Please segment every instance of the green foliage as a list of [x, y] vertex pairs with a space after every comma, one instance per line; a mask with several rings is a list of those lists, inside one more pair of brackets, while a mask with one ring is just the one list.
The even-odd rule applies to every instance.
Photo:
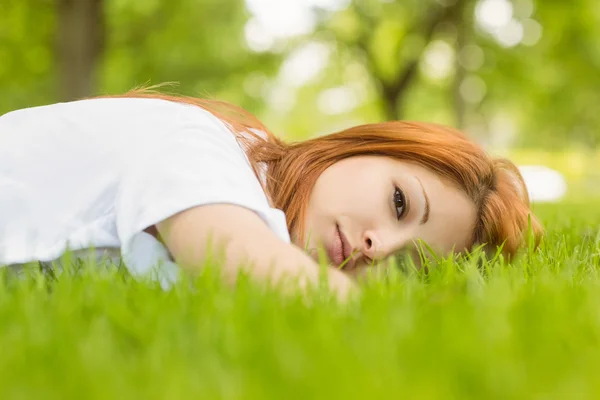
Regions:
[[0, 4], [0, 114], [13, 109], [42, 104], [52, 101], [56, 90], [56, 84], [54, 80], [55, 68], [55, 62], [53, 53], [55, 24], [54, 4], [53, 0], [3, 0]]
[[[121, 93], [137, 86], [148, 83], [177, 82], [180, 86], [177, 91], [184, 94], [208, 97], [224, 98], [257, 113], [264, 104], [259, 93], [248, 93], [243, 90], [244, 81], [248, 74], [259, 71], [266, 75], [272, 74], [276, 66], [276, 57], [270, 54], [257, 54], [250, 51], [243, 41], [243, 29], [248, 16], [243, 0], [176, 0], [172, 1], [104, 0], [105, 34], [104, 57], [98, 69], [98, 86], [96, 92], [89, 94]], [[14, 109], [58, 101], [55, 43], [57, 11], [54, 0], [7, 0], [0, 3], [0, 114]]]
[[0, 288], [0, 397], [4, 399], [29, 398], [274, 398], [477, 398], [597, 398], [600, 393], [596, 372], [600, 365], [600, 234], [600, 210], [588, 203], [568, 203], [535, 207], [549, 231], [539, 251], [525, 251], [513, 265], [498, 259], [479, 268], [475, 262], [443, 260], [428, 274], [392, 272], [385, 277], [372, 277], [365, 285], [361, 297], [342, 307], [318, 289], [308, 298], [281, 295], [276, 290], [261, 288], [243, 278], [233, 290], [221, 285], [209, 268], [191, 285], [182, 283], [168, 292], [149, 282], [135, 281], [113, 269], [84, 268], [76, 275], [67, 272], [53, 279], [34, 272], [30, 280], [4, 276]]
[[261, 104], [256, 93], [246, 93], [243, 89], [245, 77], [252, 72], [259, 70], [270, 75], [276, 66], [272, 55], [252, 53], [244, 44], [243, 27], [249, 16], [242, 0], [201, 0], [146, 1], [132, 0], [106, 0], [107, 50], [101, 72], [101, 90], [111, 93], [119, 93], [129, 90], [134, 86], [147, 83], [179, 82], [178, 92], [194, 96], [224, 98], [252, 111], [259, 111]]
[[[315, 109], [313, 123], [308, 133], [320, 130], [319, 123], [330, 127], [347, 126], [357, 122], [378, 121], [389, 117], [386, 111], [385, 86], [393, 84], [394, 76], [405, 71], [413, 60], [420, 60], [418, 73], [401, 95], [401, 100], [395, 108], [401, 118], [438, 122], [451, 125], [459, 125], [459, 113], [463, 113], [461, 127], [480, 141], [494, 147], [514, 146], [559, 149], [567, 144], [575, 148], [597, 146], [600, 139], [598, 115], [594, 108], [599, 99], [600, 77], [598, 73], [600, 47], [595, 44], [600, 18], [597, 2], [592, 0], [577, 0], [573, 2], [545, 2], [537, 0], [512, 0], [513, 19], [522, 25], [527, 39], [518, 45], [505, 47], [489, 33], [482, 29], [475, 16], [479, 1], [464, 0], [459, 14], [445, 18], [437, 26], [431, 39], [426, 37], [426, 24], [438, 13], [449, 9], [440, 4], [457, 5], [458, 1], [413, 1], [391, 2], [364, 0], [353, 0], [348, 8], [332, 13], [322, 13], [320, 29], [306, 40], [320, 40], [329, 44], [335, 53], [328, 70], [312, 83], [315, 98], [323, 88], [339, 86], [358, 86], [363, 93], [361, 106], [346, 113], [324, 117]], [[438, 58], [426, 59], [427, 51], [444, 45], [453, 52], [448, 72], [438, 77], [426, 73], [430, 62], [439, 67], [447, 62]], [[457, 95], [458, 87], [465, 78], [483, 84], [482, 98], [470, 102]], [[301, 106], [289, 112], [290, 128], [301, 118], [306, 101]], [[537, 42], [533, 38], [536, 28], [541, 27], [541, 36]], [[507, 127], [496, 122], [507, 118], [512, 121]], [[344, 67], [351, 69], [352, 73], [344, 72]]]
[[[524, 27], [528, 40], [506, 48], [477, 22], [476, 9], [485, 0], [413, 0], [407, 1], [351, 0], [345, 8], [333, 11], [315, 8], [318, 24], [314, 32], [278, 42], [272, 50], [261, 52], [250, 51], [244, 37], [246, 24], [252, 16], [243, 0], [104, 0], [105, 42], [103, 57], [97, 69], [96, 94], [121, 92], [145, 83], [179, 82], [181, 93], [228, 100], [254, 112], [276, 133], [293, 138], [304, 138], [356, 124], [396, 117], [458, 125], [479, 141], [493, 147], [543, 147], [548, 149], [596, 147], [600, 140], [600, 115], [594, 108], [600, 99], [600, 50], [596, 39], [600, 33], [600, 9], [596, 0], [575, 0], [568, 2], [532, 0], [510, 0], [513, 19]], [[0, 113], [23, 107], [43, 104], [59, 100], [56, 42], [58, 2], [47, 0], [3, 0], [0, 8]], [[290, 56], [311, 43], [325, 48], [325, 67], [300, 84], [284, 80], [280, 73], [290, 61]], [[400, 84], [405, 73], [415, 63], [416, 68], [405, 86]], [[459, 90], [463, 89], [477, 92], [466, 100]], [[540, 27], [540, 40], [531, 40], [531, 33]], [[307, 67], [300, 65], [291, 74], [303, 74]], [[445, 70], [438, 76], [431, 75], [431, 69]]]
[[600, 100], [600, 73], [600, 49], [595, 40], [600, 34], [600, 8], [595, 0], [579, 0], [568, 2], [545, 2], [538, 0], [532, 17], [543, 26], [543, 35], [537, 45], [503, 49], [483, 37], [480, 40], [489, 60], [481, 74], [489, 88], [486, 108], [488, 113], [498, 110], [507, 109], [521, 122], [521, 144], [525, 145], [559, 149], [568, 142], [597, 147], [600, 143], [600, 116], [595, 106]]

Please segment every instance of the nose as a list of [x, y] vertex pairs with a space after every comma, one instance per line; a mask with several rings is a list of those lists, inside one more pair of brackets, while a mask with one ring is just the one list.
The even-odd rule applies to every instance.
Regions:
[[361, 251], [366, 260], [367, 263], [378, 262], [407, 247], [413, 241], [408, 237], [394, 237], [398, 235], [389, 234], [384, 237], [381, 233], [374, 230], [368, 230], [363, 233], [362, 242], [362, 247]]
[[362, 240], [362, 247], [361, 251], [363, 255], [367, 260], [369, 262], [380, 260], [384, 258], [385, 256], [382, 243], [375, 231], [369, 231], [364, 232]]

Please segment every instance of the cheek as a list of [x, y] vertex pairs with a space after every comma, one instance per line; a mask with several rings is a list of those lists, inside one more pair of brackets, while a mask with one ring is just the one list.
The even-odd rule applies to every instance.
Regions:
[[439, 211], [431, 216], [431, 222], [424, 234], [435, 248], [442, 254], [446, 254], [454, 250], [458, 252], [462, 251], [470, 244], [476, 221], [476, 212], [474, 204], [453, 193], [448, 194], [440, 194], [440, 197], [444, 197], [449, 200], [443, 203], [439, 202], [432, 204], [432, 210], [435, 206]]
[[[379, 183], [372, 180], [366, 180], [362, 182], [358, 181], [347, 181], [341, 184], [336, 183], [328, 185], [324, 185], [314, 198], [314, 202], [309, 203], [313, 217], [322, 219], [328, 221], [335, 220], [339, 222], [357, 224], [358, 226], [373, 225], [373, 220], [381, 215], [387, 210], [385, 190]], [[392, 195], [390, 188], [389, 199]], [[318, 221], [313, 221], [313, 223], [318, 223]]]
[[[385, 173], [376, 163], [352, 162], [336, 165], [323, 172], [313, 187], [307, 208], [306, 223], [316, 229], [324, 226], [328, 227], [334, 221], [344, 220], [362, 226], [384, 210], [388, 188], [384, 179]], [[392, 192], [389, 187], [389, 197], [391, 200]]]
[[313, 188], [310, 195], [304, 219], [304, 225], [303, 246], [308, 241], [309, 247], [313, 247], [323, 239], [328, 227], [331, 223], [332, 215], [335, 215], [334, 208], [332, 210], [332, 203], [331, 194], [328, 187], [321, 182], [317, 182]]
[[339, 171], [334, 168], [324, 172], [316, 182], [311, 192], [308, 205], [308, 211], [317, 218], [321, 218], [335, 211], [339, 208], [339, 203], [343, 203], [342, 199], [346, 198], [348, 189], [344, 182], [346, 181]]

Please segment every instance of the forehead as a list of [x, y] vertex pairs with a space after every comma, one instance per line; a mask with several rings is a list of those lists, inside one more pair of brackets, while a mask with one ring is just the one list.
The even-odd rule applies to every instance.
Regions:
[[[436, 173], [418, 165], [405, 163], [404, 168], [408, 168], [421, 183], [428, 199], [430, 207], [429, 220], [424, 224], [417, 227], [415, 237], [424, 241], [431, 246], [438, 252], [447, 253], [453, 250], [458, 252], [463, 250], [470, 244], [476, 220], [476, 208], [474, 203], [462, 189], [448, 179], [441, 176]], [[415, 197], [423, 197], [423, 193], [411, 193]]]

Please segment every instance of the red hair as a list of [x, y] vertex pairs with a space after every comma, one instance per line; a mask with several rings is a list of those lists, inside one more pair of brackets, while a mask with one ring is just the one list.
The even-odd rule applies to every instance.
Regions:
[[[396, 121], [357, 126], [324, 136], [300, 142], [288, 144], [276, 137], [253, 115], [239, 107], [220, 101], [156, 93], [150, 90], [135, 90], [123, 95], [105, 97], [133, 97], [154, 98], [196, 105], [209, 111], [226, 123], [241, 142], [246, 144], [247, 153], [256, 174], [261, 163], [268, 166], [264, 188], [272, 202], [272, 206], [285, 211], [289, 231], [294, 232], [301, 238], [304, 234], [304, 217], [312, 187], [320, 175], [327, 167], [344, 158], [361, 155], [380, 155], [413, 162], [429, 169], [450, 181], [466, 193], [476, 206], [477, 218], [470, 247], [481, 244], [493, 249], [502, 246], [502, 252], [511, 259], [524, 242], [530, 227], [536, 247], [542, 234], [541, 225], [530, 212], [528, 194], [522, 177], [515, 165], [508, 160], [490, 158], [483, 149], [457, 130], [432, 123]], [[248, 140], [248, 135], [257, 138], [253, 130], [264, 132], [267, 136], [258, 140]]]

